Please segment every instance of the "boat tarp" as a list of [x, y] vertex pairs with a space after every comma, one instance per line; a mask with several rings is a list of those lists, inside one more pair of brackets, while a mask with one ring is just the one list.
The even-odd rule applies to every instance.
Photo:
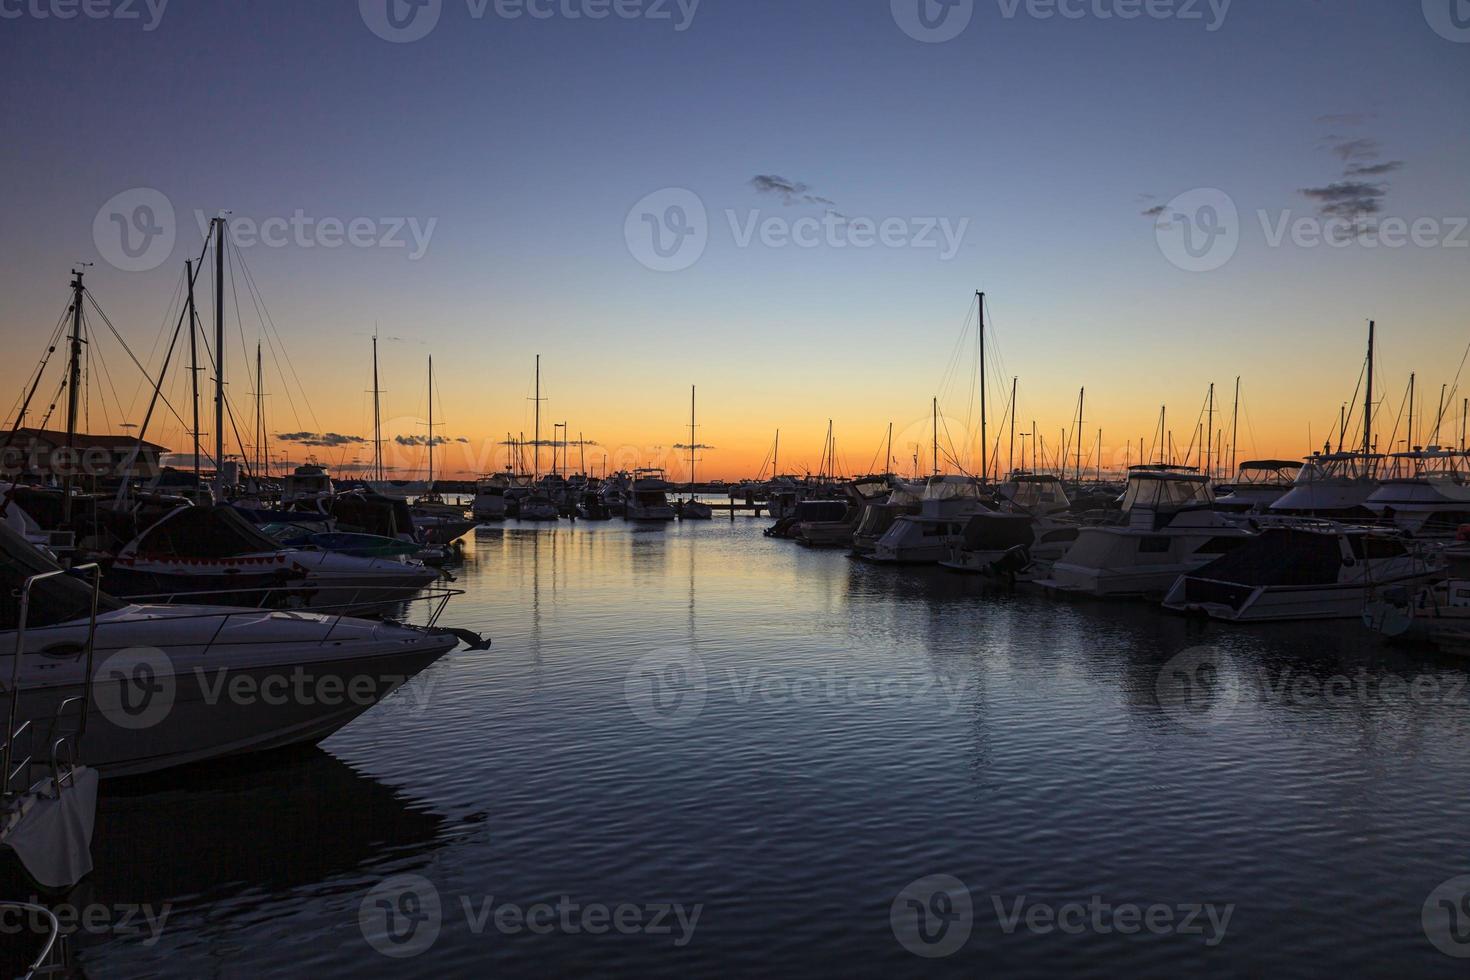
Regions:
[[183, 507], [169, 515], [139, 538], [134, 549], [137, 554], [156, 557], [201, 558], [225, 558], [264, 552], [282, 551], [282, 544], [266, 535], [228, 505]]
[[1244, 542], [1225, 555], [1190, 574], [1189, 579], [1205, 579], [1251, 586], [1288, 586], [1333, 584], [1338, 581], [1342, 558], [1338, 537], [1335, 533], [1312, 532], [1289, 529], [1268, 529], [1255, 538]]

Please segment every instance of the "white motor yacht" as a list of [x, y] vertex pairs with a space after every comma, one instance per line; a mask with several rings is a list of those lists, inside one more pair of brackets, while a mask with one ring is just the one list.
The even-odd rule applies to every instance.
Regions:
[[1393, 454], [1391, 475], [1383, 479], [1364, 505], [1380, 518], [1419, 538], [1453, 538], [1461, 526], [1470, 524], [1470, 474], [1465, 453], [1433, 446], [1415, 452]]
[[962, 542], [964, 529], [972, 515], [994, 509], [987, 505], [985, 492], [977, 479], [961, 476], [936, 476], [925, 482], [918, 514], [899, 516], [877, 542], [873, 552], [867, 559], [879, 563], [906, 564], [933, 564], [946, 560], [954, 547]]
[[422, 563], [405, 557], [362, 557], [311, 548], [288, 548], [261, 532], [228, 506], [183, 506], [171, 512], [122, 548], [107, 571], [106, 586], [114, 594], [164, 601], [199, 601], [244, 605], [286, 605], [343, 612], [369, 613], [408, 599], [441, 577]]
[[1272, 460], [1254, 460], [1241, 463], [1234, 481], [1223, 494], [1217, 496], [1215, 505], [1218, 510], [1242, 513], [1264, 513], [1295, 487], [1303, 467], [1300, 461]]
[[507, 503], [506, 494], [515, 481], [511, 474], [499, 474], [477, 481], [476, 494], [471, 506], [471, 515], [479, 521], [503, 521], [507, 515]]
[[1083, 527], [1064, 555], [1053, 564], [1049, 577], [1038, 583], [1052, 591], [1097, 596], [1162, 596], [1182, 574], [1195, 570], [1251, 538], [1255, 532], [1247, 520], [1213, 511], [1213, 495], [1208, 479], [1194, 470], [1170, 466], [1133, 467], [1122, 502], [1122, 525]]
[[1366, 504], [1379, 487], [1378, 472], [1383, 456], [1358, 452], [1338, 452], [1311, 455], [1300, 469], [1293, 487], [1267, 508], [1268, 513], [1276, 515], [1308, 517], [1336, 520], [1365, 520], [1377, 517]]
[[[319, 741], [327, 737], [467, 639], [482, 649], [485, 643], [462, 632], [321, 614], [214, 607], [129, 604], [101, 593], [56, 566], [7, 529], [0, 526], [0, 575], [5, 587], [0, 602], [0, 676], [11, 677], [18, 650], [21, 715], [53, 722], [38, 744], [49, 745], [64, 727], [77, 728], [68, 712], [95, 703], [76, 745], [77, 756], [106, 776], [134, 775], [230, 755]], [[93, 684], [87, 701], [89, 664]]]
[[670, 488], [662, 470], [652, 469], [642, 469], [635, 471], [625, 505], [624, 520], [650, 522], [674, 520], [677, 515], [667, 496]]
[[1400, 534], [1324, 522], [1270, 528], [1223, 556], [1179, 578], [1166, 595], [1162, 605], [1177, 611], [1203, 613], [1213, 618], [1234, 621], [1300, 620], [1358, 618], [1369, 600], [1376, 592], [1395, 587], [1418, 586], [1440, 574], [1441, 565], [1411, 551]]

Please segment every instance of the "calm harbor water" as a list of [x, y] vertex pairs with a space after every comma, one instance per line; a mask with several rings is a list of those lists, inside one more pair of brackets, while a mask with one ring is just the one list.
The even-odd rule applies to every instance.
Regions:
[[[506, 525], [471, 534], [446, 622], [489, 631], [493, 651], [453, 654], [315, 750], [103, 790], [93, 874], [72, 901], [168, 912], [159, 934], [78, 937], [81, 968], [94, 977], [257, 976], [288, 969], [316, 976], [821, 974], [1015, 976], [1465, 975], [1466, 961], [1437, 950], [1421, 919], [1432, 891], [1470, 868], [1470, 662], [1385, 647], [1352, 625], [1227, 628], [1173, 618], [1145, 605], [1066, 603], [1027, 593], [997, 594], [937, 570], [891, 570], [761, 537], [762, 523], [743, 518], [688, 526]], [[1470, 922], [1446, 910], [1428, 930], [1449, 945]]]

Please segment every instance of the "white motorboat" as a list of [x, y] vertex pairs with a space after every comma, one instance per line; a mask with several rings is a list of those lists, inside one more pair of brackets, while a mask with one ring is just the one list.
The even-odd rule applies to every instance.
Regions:
[[1214, 618], [1235, 621], [1300, 620], [1358, 618], [1372, 596], [1389, 588], [1418, 586], [1441, 574], [1442, 565], [1410, 550], [1400, 534], [1323, 522], [1271, 528], [1219, 558], [1179, 578], [1166, 595], [1162, 605], [1175, 611], [1202, 613]]
[[1247, 520], [1213, 511], [1213, 495], [1208, 479], [1195, 471], [1173, 466], [1133, 467], [1122, 503], [1122, 525], [1083, 527], [1064, 555], [1053, 564], [1049, 577], [1038, 583], [1055, 592], [1100, 596], [1162, 596], [1181, 575], [1197, 569], [1251, 538], [1255, 532]]
[[24, 717], [55, 720], [38, 744], [50, 745], [68, 718], [68, 705], [85, 704], [89, 664], [96, 706], [78, 743], [78, 755], [105, 777], [139, 774], [230, 755], [321, 741], [466, 640], [478, 640], [462, 632], [310, 613], [189, 606], [132, 605], [105, 595], [99, 596], [94, 630], [92, 618], [93, 589], [55, 566], [6, 529], [0, 527], [0, 574], [7, 598], [0, 599], [0, 675], [9, 676], [20, 651], [19, 700]]
[[1268, 514], [1351, 521], [1371, 520], [1377, 516], [1366, 504], [1379, 487], [1378, 470], [1383, 459], [1381, 455], [1358, 452], [1339, 452], [1310, 456], [1302, 467], [1292, 488], [1267, 508]]
[[1295, 487], [1303, 467], [1302, 462], [1281, 460], [1254, 460], [1240, 463], [1235, 481], [1226, 488], [1226, 492], [1217, 496], [1215, 505], [1218, 510], [1242, 513], [1264, 513]]
[[962, 543], [964, 529], [971, 516], [991, 509], [979, 480], [970, 477], [956, 476], [936, 476], [925, 482], [918, 514], [900, 516], [876, 543], [873, 553], [865, 558], [878, 563], [905, 564], [933, 564], [946, 560], [954, 547]]
[[655, 522], [675, 520], [677, 514], [666, 496], [670, 489], [661, 469], [640, 469], [635, 472], [625, 504], [624, 519], [630, 521]]
[[1383, 479], [1364, 505], [1380, 518], [1419, 538], [1453, 538], [1461, 526], [1470, 524], [1470, 476], [1465, 453], [1433, 446], [1419, 451], [1392, 455], [1393, 475]]
[[922, 496], [922, 484], [916, 488], [895, 480], [894, 485], [885, 498], [868, 501], [852, 537], [852, 552], [859, 556], [871, 554], [876, 548], [877, 543], [901, 515], [918, 513], [921, 506]]
[[953, 546], [947, 558], [939, 563], [946, 569], [969, 574], [1016, 575], [1034, 568], [1047, 569], [1071, 547], [1081, 530], [1080, 525], [1011, 510], [978, 513], [971, 516], [965, 526], [959, 543]]
[[519, 503], [518, 519], [525, 521], [557, 521], [560, 515], [558, 505], [551, 499], [541, 494], [534, 493], [522, 498]]
[[687, 499], [679, 502], [676, 508], [680, 520], [712, 520], [714, 513], [712, 506], [691, 496]]
[[439, 578], [439, 573], [405, 557], [361, 557], [324, 550], [287, 548], [264, 534], [228, 506], [183, 506], [171, 512], [122, 548], [107, 571], [106, 586], [113, 594], [164, 601], [211, 601], [216, 603], [284, 605], [344, 612], [370, 612], [406, 600]]
[[502, 473], [477, 481], [476, 494], [470, 508], [472, 516], [478, 521], [503, 521], [507, 516], [507, 504], [506, 493], [514, 485], [515, 479], [513, 475]]
[[334, 484], [326, 468], [317, 464], [311, 463], [296, 467], [293, 473], [285, 477], [282, 482], [281, 502], [284, 507], [324, 500], [333, 496], [335, 492]]

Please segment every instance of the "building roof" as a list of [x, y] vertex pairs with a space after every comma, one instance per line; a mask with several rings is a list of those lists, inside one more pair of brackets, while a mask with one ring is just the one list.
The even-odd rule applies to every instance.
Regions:
[[[80, 449], [92, 448], [111, 450], [130, 448], [140, 443], [136, 436], [124, 435], [100, 435], [76, 433], [73, 439], [73, 446]], [[29, 440], [45, 442], [54, 447], [66, 446], [67, 436], [64, 431], [46, 430], [23, 427], [15, 431], [14, 438], [10, 440], [9, 445], [17, 445]], [[167, 448], [144, 440], [141, 444], [143, 449], [167, 453]], [[1, 445], [4, 438], [0, 438]]]

